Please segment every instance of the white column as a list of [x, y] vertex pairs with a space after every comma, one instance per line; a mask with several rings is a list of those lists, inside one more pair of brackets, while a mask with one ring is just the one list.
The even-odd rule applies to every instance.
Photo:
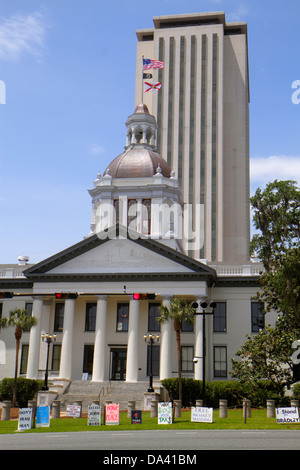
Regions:
[[[195, 355], [197, 357], [197, 361], [194, 365], [194, 380], [203, 380], [203, 358], [202, 360], [203, 352], [203, 315], [195, 315], [195, 322], [194, 326], [195, 334], [194, 357]], [[198, 299], [197, 301], [199, 305], [203, 299]], [[201, 311], [201, 307], [198, 307], [197, 313]]]
[[[160, 380], [172, 377], [172, 332], [173, 330], [172, 325], [172, 321], [168, 321], [168, 322], [161, 324], [160, 345]], [[164, 297], [163, 300], [163, 305], [169, 308], [171, 300], [171, 297]]]
[[38, 379], [39, 362], [40, 356], [41, 332], [42, 311], [43, 305], [43, 299], [38, 297], [33, 299], [33, 305], [32, 314], [37, 320], [37, 324], [30, 329], [29, 351], [28, 355], [27, 378], [32, 379]]
[[94, 355], [93, 362], [93, 366], [92, 381], [100, 382], [104, 382], [105, 372], [105, 356], [106, 334], [106, 327], [107, 305], [107, 296], [99, 296], [97, 302], [97, 306], [95, 334]]
[[138, 382], [138, 359], [139, 355], [138, 353], [139, 331], [139, 301], [135, 300], [131, 300], [130, 303], [129, 315], [128, 338], [127, 356], [126, 373], [126, 382]]
[[72, 361], [72, 353], [73, 331], [75, 303], [75, 299], [67, 299], [65, 302], [64, 318], [63, 331], [62, 346], [61, 350], [60, 373], [60, 378], [71, 379]]

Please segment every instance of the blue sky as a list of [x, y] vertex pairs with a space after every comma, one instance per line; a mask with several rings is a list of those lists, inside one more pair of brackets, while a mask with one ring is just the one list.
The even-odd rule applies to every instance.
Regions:
[[16, 263], [19, 255], [28, 255], [31, 262], [37, 262], [83, 239], [90, 230], [91, 199], [86, 189], [92, 188], [98, 171], [103, 172], [111, 160], [122, 152], [125, 144], [125, 121], [134, 110], [136, 43], [136, 30], [153, 27], [152, 17], [161, 15], [215, 11], [225, 11], [227, 21], [247, 21], [248, 27], [251, 102], [250, 116], [251, 191], [276, 179], [294, 179], [300, 181], [300, 96], [292, 87], [293, 82], [300, 81], [299, 55], [300, 33], [299, 26], [300, 0], [181, 0], [64, 0], [2, 0], [0, 12], [0, 123], [0, 263]]

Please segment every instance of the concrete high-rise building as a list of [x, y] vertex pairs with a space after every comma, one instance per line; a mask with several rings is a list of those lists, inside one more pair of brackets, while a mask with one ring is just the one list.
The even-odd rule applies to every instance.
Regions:
[[[178, 15], [157, 17], [153, 18], [154, 28], [137, 30], [136, 105], [144, 102], [157, 121], [157, 150], [175, 172], [181, 187], [184, 203], [192, 210], [189, 225], [189, 233], [185, 245], [187, 254], [198, 259], [205, 259], [210, 263], [242, 264], [249, 260], [250, 218], [249, 203], [249, 87], [247, 33], [247, 23], [226, 23], [224, 12], [211, 13]], [[153, 77], [149, 79], [143, 79], [143, 58], [164, 61], [164, 69], [144, 70]], [[145, 92], [145, 82], [162, 84], [161, 89]], [[198, 234], [199, 243], [192, 243], [194, 233]]]

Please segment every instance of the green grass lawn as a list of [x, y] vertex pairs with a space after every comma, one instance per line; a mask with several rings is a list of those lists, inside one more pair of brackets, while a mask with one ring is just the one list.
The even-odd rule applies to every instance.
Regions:
[[[243, 413], [242, 409], [236, 409], [232, 410], [228, 410], [228, 418], [219, 418], [219, 410], [214, 410], [214, 414], [213, 423], [197, 423], [191, 422], [191, 411], [182, 411], [181, 418], [176, 418], [172, 424], [159, 425], [157, 418], [150, 417], [150, 412], [142, 412], [142, 424], [131, 424], [131, 420], [127, 416], [127, 412], [120, 412], [120, 425], [87, 426], [87, 418], [63, 418], [50, 420], [50, 427], [37, 428], [21, 432], [32, 433], [55, 432], [100, 431], [116, 431], [164, 429], [184, 430], [207, 429], [256, 429], [260, 430], [264, 429], [293, 430], [300, 430], [300, 423], [286, 424], [276, 424], [276, 418], [267, 418], [267, 413], [266, 409], [253, 409], [251, 418], [248, 418], [244, 424]], [[16, 433], [18, 426], [18, 420], [13, 420], [9, 421], [0, 421], [0, 434]]]

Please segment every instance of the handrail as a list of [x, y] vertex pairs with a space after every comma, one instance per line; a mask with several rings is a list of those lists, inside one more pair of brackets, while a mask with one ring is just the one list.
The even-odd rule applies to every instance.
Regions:
[[111, 381], [110, 379], [106, 387], [104, 386], [101, 387], [98, 397], [100, 403], [101, 400], [101, 395], [105, 396], [105, 387], [106, 389], [106, 393], [108, 393], [111, 388]]

